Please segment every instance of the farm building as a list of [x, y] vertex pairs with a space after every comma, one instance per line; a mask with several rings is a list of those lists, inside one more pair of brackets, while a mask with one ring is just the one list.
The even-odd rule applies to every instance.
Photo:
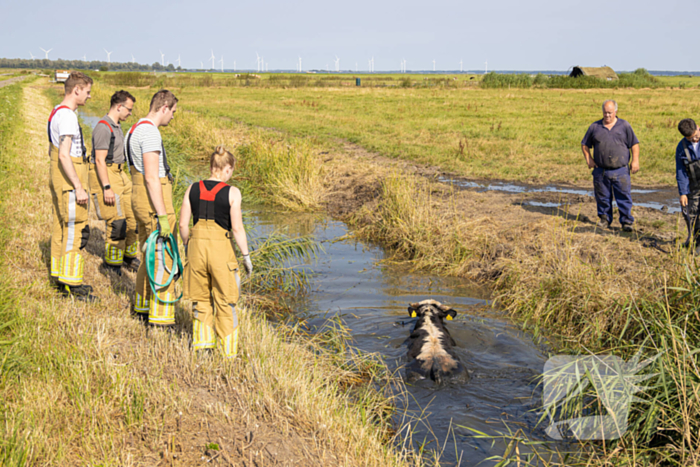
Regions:
[[599, 67], [586, 67], [574, 66], [570, 75], [571, 77], [586, 76], [590, 76], [602, 79], [609, 81], [617, 80], [619, 79], [617, 75], [613, 69], [607, 66]]

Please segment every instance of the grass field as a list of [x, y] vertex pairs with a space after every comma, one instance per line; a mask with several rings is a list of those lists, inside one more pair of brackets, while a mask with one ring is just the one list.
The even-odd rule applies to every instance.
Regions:
[[605, 99], [612, 98], [619, 102], [619, 117], [630, 121], [641, 142], [641, 171], [633, 178], [636, 184], [674, 184], [674, 150], [680, 136], [676, 128], [680, 119], [694, 116], [700, 120], [699, 89], [648, 90], [545, 90], [535, 89], [501, 90], [425, 88], [290, 88], [228, 87], [196, 88], [185, 87], [177, 91], [185, 108], [216, 119], [243, 122], [249, 125], [274, 128], [299, 136], [311, 136], [332, 146], [338, 137], [392, 158], [401, 158], [435, 166], [468, 177], [540, 182], [589, 183], [590, 175], [580, 151], [580, 142], [589, 124], [601, 118], [600, 106]]

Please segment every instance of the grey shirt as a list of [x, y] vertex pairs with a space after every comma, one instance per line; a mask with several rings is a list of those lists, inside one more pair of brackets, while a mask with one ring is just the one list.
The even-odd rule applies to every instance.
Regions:
[[93, 150], [109, 150], [111, 135], [115, 135], [114, 144], [113, 159], [112, 163], [118, 164], [122, 164], [126, 161], [124, 141], [124, 135], [121, 127], [119, 124], [115, 124], [109, 116], [105, 115], [101, 120], [107, 121], [111, 126], [113, 134], [107, 126], [102, 123], [98, 123], [93, 130], [92, 137]]
[[630, 158], [630, 148], [640, 143], [630, 125], [627, 121], [618, 118], [616, 123], [611, 129], [607, 129], [604, 125], [602, 119], [591, 124], [581, 143], [586, 146], [593, 149], [593, 159], [597, 166], [609, 170], [620, 168], [628, 165]]

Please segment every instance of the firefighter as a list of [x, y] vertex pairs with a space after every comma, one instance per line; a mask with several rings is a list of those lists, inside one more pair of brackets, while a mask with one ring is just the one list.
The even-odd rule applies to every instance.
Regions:
[[[169, 90], [160, 90], [152, 97], [148, 115], [132, 126], [127, 137], [127, 155], [132, 171], [132, 207], [137, 223], [139, 244], [144, 245], [152, 232], [158, 231], [159, 238], [153, 265], [158, 283], [161, 283], [167, 271], [171, 271], [173, 266], [172, 258], [165, 254], [164, 241], [172, 233], [171, 228], [177, 221], [172, 198], [173, 180], [162, 139], [158, 128], [169, 124], [176, 111], [178, 99]], [[177, 299], [175, 295], [175, 280], [157, 290], [157, 296], [153, 293], [148, 277], [147, 267], [143, 257], [137, 273], [134, 310], [138, 317], [151, 325], [160, 326], [173, 326], [175, 322], [174, 303]]]
[[[210, 159], [211, 178], [192, 184], [186, 191], [182, 205], [179, 224], [180, 233], [188, 258], [184, 273], [184, 298], [193, 302], [194, 313], [193, 326], [193, 346], [195, 350], [213, 349], [217, 344], [225, 357], [232, 358], [237, 355], [238, 331], [238, 315], [235, 307], [239, 294], [240, 281], [238, 271], [238, 264], [231, 239], [235, 240], [242, 255], [244, 265], [248, 274], [252, 273], [252, 265], [249, 254], [245, 229], [242, 220], [240, 190], [226, 183], [232, 176], [235, 163], [234, 156], [223, 147], [218, 146]], [[193, 225], [190, 233], [189, 222], [192, 217]]]
[[137, 257], [138, 251], [138, 243], [136, 223], [131, 204], [132, 184], [126, 173], [128, 171], [123, 133], [120, 122], [125, 121], [132, 113], [136, 98], [128, 92], [122, 90], [114, 93], [111, 98], [109, 111], [97, 124], [92, 135], [92, 150], [90, 170], [90, 188], [98, 218], [105, 221], [105, 267], [121, 276], [121, 266], [137, 272], [140, 262]]
[[93, 301], [92, 287], [83, 284], [84, 262], [84, 250], [89, 240], [88, 211], [88, 168], [86, 150], [82, 133], [75, 110], [86, 103], [90, 96], [93, 80], [88, 76], [79, 72], [72, 72], [64, 84], [64, 99], [50, 114], [47, 127], [49, 141], [50, 171], [49, 187], [52, 195], [53, 211], [53, 223], [51, 237], [51, 260], [50, 273], [53, 283], [62, 295], [86, 301]]

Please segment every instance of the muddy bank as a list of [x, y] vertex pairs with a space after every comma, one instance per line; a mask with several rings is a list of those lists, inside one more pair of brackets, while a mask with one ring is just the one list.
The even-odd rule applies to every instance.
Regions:
[[[345, 142], [341, 151], [323, 152], [319, 155], [329, 167], [328, 195], [325, 202], [326, 209], [333, 215], [343, 219], [379, 198], [381, 194], [381, 182], [392, 173], [411, 174], [427, 179], [444, 200], [454, 196], [458, 208], [466, 217], [491, 216], [507, 226], [523, 225], [553, 216], [576, 222], [582, 231], [591, 230], [598, 220], [592, 185], [549, 184], [543, 185], [483, 180], [468, 179], [445, 172], [436, 167], [423, 166], [407, 161], [392, 159], [367, 151], [356, 145]], [[666, 244], [686, 235], [682, 221], [676, 188], [667, 186], [639, 187], [633, 185], [632, 194], [635, 205], [633, 213], [636, 220], [636, 232], [626, 237], [643, 241]], [[595, 229], [598, 235], [621, 234], [619, 220], [616, 216], [611, 229]], [[680, 221], [682, 228], [678, 232], [676, 228]]]

